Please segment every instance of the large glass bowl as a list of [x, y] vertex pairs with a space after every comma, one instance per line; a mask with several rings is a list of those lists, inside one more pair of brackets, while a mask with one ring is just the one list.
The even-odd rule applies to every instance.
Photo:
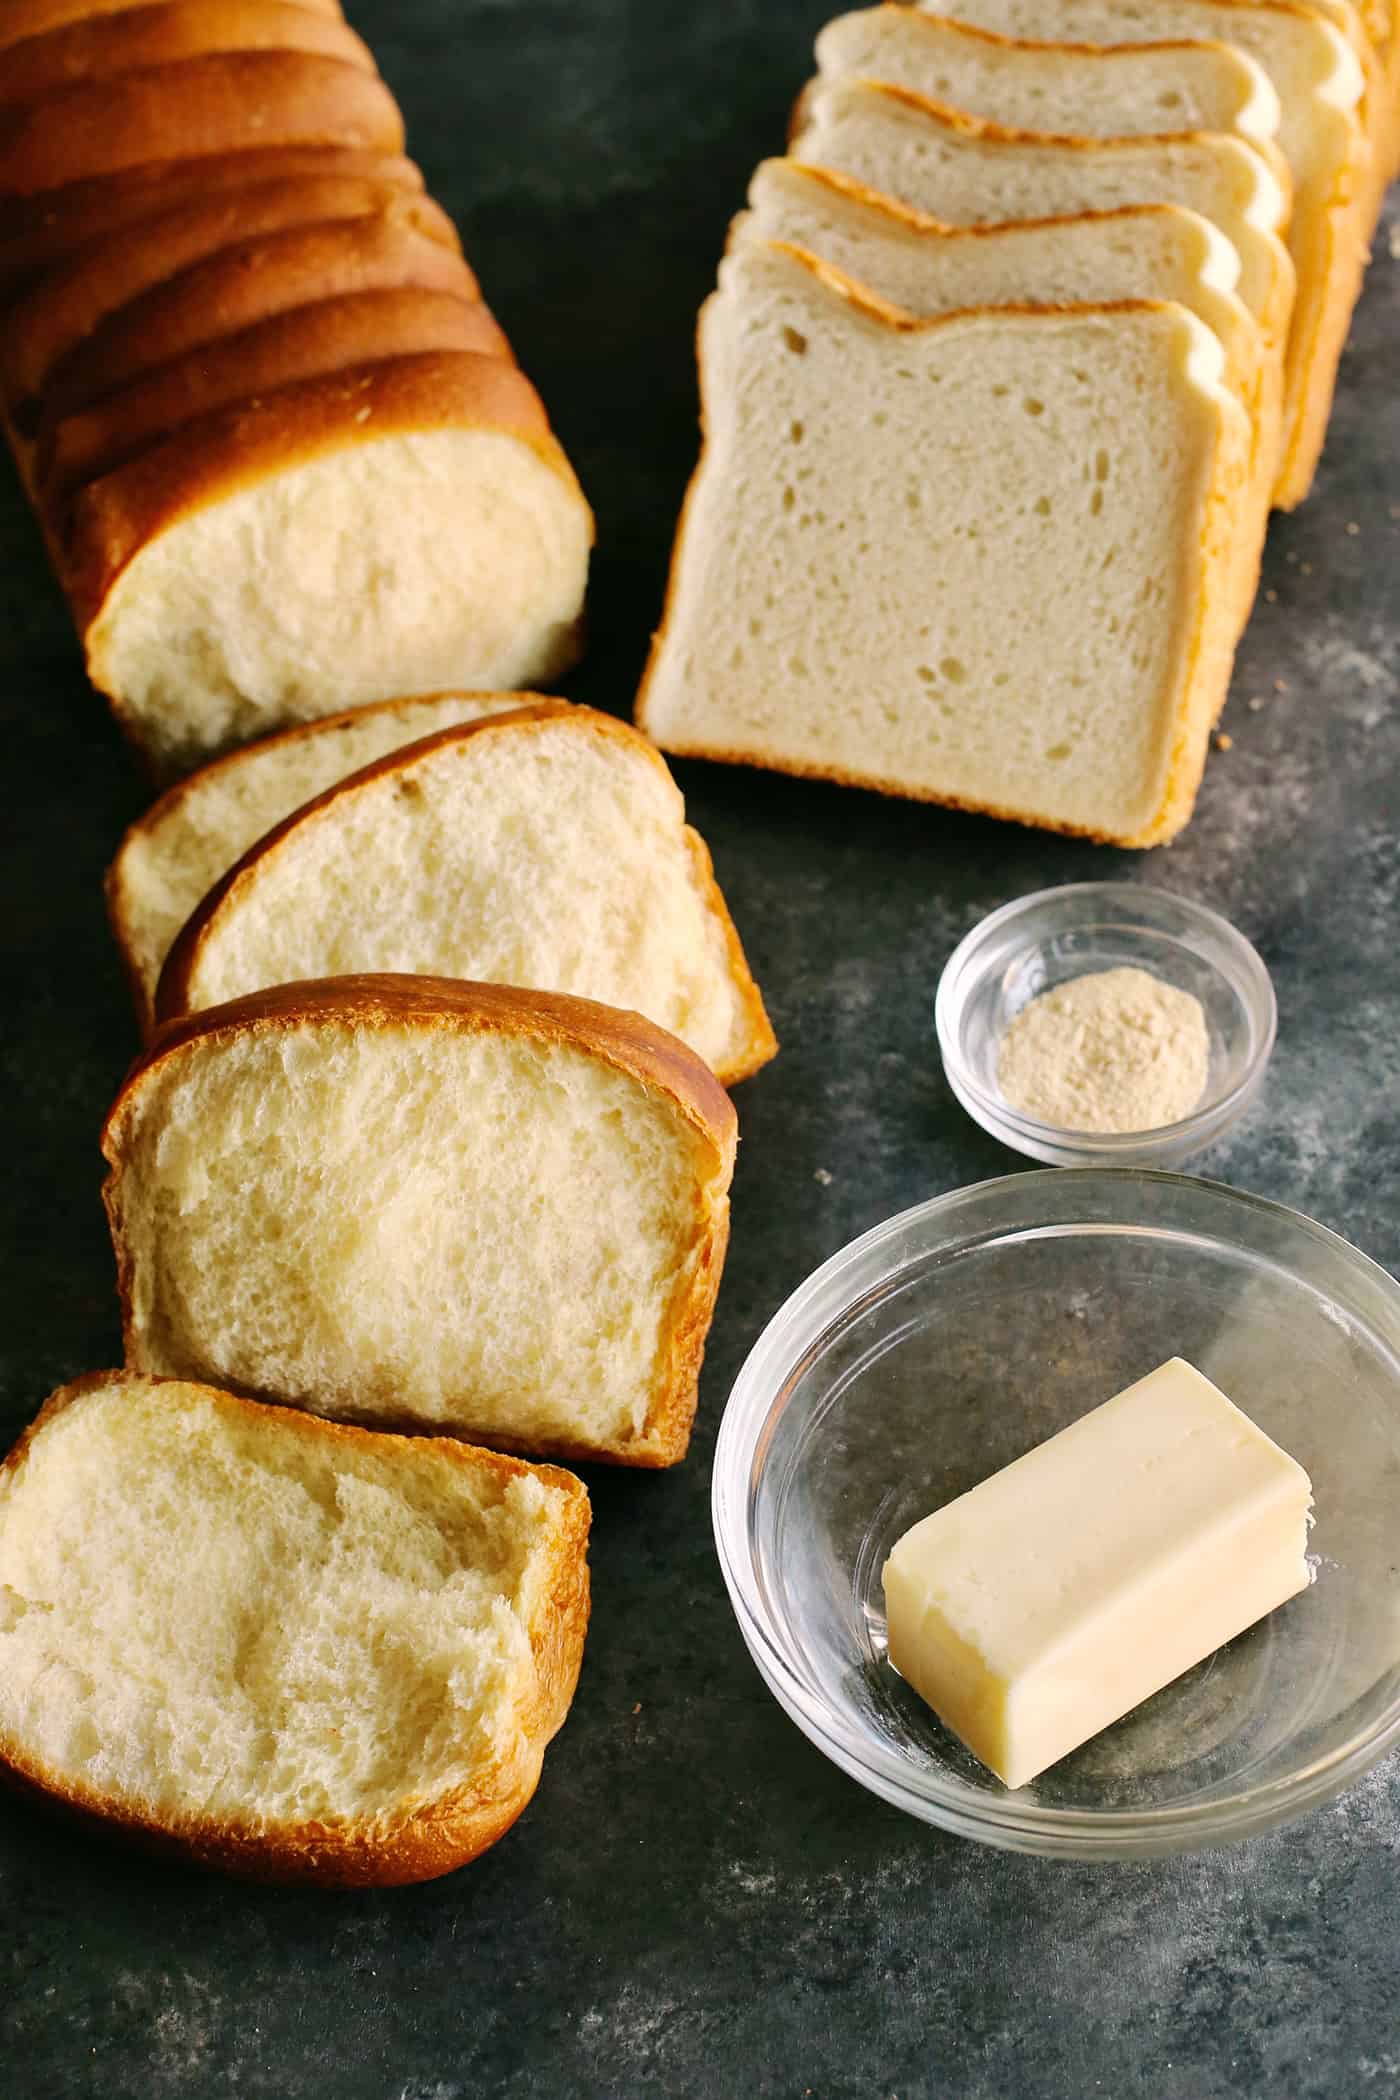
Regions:
[[[1089, 1858], [1147, 1856], [1220, 1844], [1285, 1822], [1335, 1795], [1400, 1737], [1400, 1285], [1328, 1230], [1283, 1207], [1207, 1182], [1131, 1168], [1031, 1171], [930, 1200], [864, 1235], [814, 1273], [775, 1315], [741, 1370], [719, 1430], [712, 1506], [720, 1561], [742, 1632], [763, 1677], [792, 1719], [841, 1767], [881, 1797], [945, 1829], [1019, 1851]], [[1009, 1792], [960, 1745], [887, 1663], [881, 1565], [903, 1530], [1175, 1354], [1191, 1360], [1310, 1472], [1315, 1492], [1311, 1587], [1023, 1789]]]

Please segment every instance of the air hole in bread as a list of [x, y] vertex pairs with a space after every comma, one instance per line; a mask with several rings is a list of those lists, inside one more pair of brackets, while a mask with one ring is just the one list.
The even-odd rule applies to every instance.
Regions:
[[943, 676], [953, 683], [964, 683], [968, 675], [966, 667], [960, 659], [950, 655], [942, 658], [939, 667]]
[[1026, 397], [1023, 401], [1023, 409], [1026, 414], [1033, 417], [1037, 417], [1044, 413], [1044, 403], [1035, 397]]
[[805, 426], [801, 420], [794, 420], [790, 426], [789, 435], [792, 443], [801, 443], [805, 436]]
[[798, 355], [805, 354], [808, 348], [808, 338], [799, 331], [786, 324], [782, 330], [782, 339], [786, 348], [791, 352]]
[[1052, 505], [1048, 496], [1042, 495], [1037, 501], [1034, 507], [1036, 515], [1047, 517], [1052, 514]]

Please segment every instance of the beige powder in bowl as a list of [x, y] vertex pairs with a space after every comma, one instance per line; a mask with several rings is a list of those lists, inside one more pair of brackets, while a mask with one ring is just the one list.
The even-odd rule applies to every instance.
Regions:
[[1077, 977], [1035, 997], [1010, 1023], [1000, 1043], [997, 1077], [1001, 1093], [1012, 1108], [1065, 1130], [1120, 1134], [1144, 1132], [1186, 1118], [1202, 1099], [1208, 1077], [1210, 1040], [1203, 1006], [1194, 996], [1137, 967], [1118, 967]]

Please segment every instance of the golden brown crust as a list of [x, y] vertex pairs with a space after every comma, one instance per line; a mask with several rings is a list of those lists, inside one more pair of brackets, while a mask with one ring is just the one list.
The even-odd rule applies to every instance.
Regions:
[[255, 399], [283, 386], [381, 359], [431, 352], [452, 352], [494, 356], [513, 362], [509, 341], [486, 305], [443, 292], [393, 288], [329, 298], [287, 311], [167, 362], [84, 410], [40, 425], [32, 472], [40, 504], [58, 517], [78, 486], [108, 474], [203, 415]]
[[289, 0], [160, 0], [150, 4], [78, 20], [6, 45], [0, 69], [0, 105], [38, 101], [88, 81], [209, 53], [263, 49], [301, 51], [337, 58], [373, 73], [376, 69], [369, 50], [341, 16], [316, 11]]
[[403, 120], [385, 83], [358, 66], [310, 54], [256, 51], [214, 54], [81, 85], [39, 103], [22, 105], [0, 115], [0, 194], [22, 197], [158, 160], [175, 160], [243, 149], [324, 144], [403, 152]]
[[[0, 1749], [0, 1779], [149, 1848], [251, 1879], [339, 1887], [390, 1886], [433, 1878], [466, 1864], [498, 1840], [525, 1809], [538, 1782], [544, 1751], [567, 1715], [581, 1664], [591, 1602], [587, 1553], [590, 1518], [588, 1491], [573, 1474], [446, 1438], [431, 1438], [434, 1450], [466, 1472], [490, 1471], [502, 1480], [535, 1476], [566, 1499], [556, 1511], [549, 1570], [528, 1629], [536, 1673], [519, 1711], [511, 1753], [487, 1766], [474, 1783], [434, 1801], [407, 1801], [401, 1814], [350, 1824], [304, 1824], [267, 1830], [202, 1816], [164, 1817], [61, 1781], [15, 1749]], [[101, 1371], [81, 1378], [52, 1395], [0, 1466], [0, 1482], [18, 1471], [36, 1435], [56, 1416], [95, 1390], [120, 1382], [188, 1387], [198, 1381], [153, 1379], [137, 1374]], [[384, 1450], [387, 1436], [281, 1407], [276, 1414], [278, 1434]], [[266, 1404], [205, 1385], [198, 1389], [222, 1409], [252, 1417], [266, 1416]]]
[[422, 171], [408, 158], [371, 149], [313, 145], [207, 153], [194, 158], [148, 163], [107, 176], [60, 186], [33, 198], [0, 198], [0, 301], [18, 297], [44, 273], [63, 264], [80, 249], [167, 213], [175, 196], [185, 205], [271, 183], [334, 178], [357, 179], [422, 194]]
[[[285, 838], [337, 809], [342, 800], [381, 778], [395, 775], [436, 751], [531, 731], [533, 725], [567, 715], [572, 734], [610, 739], [644, 753], [674, 787], [670, 771], [656, 746], [624, 721], [599, 711], [550, 699], [522, 700], [522, 707], [446, 728], [406, 743], [342, 779], [291, 814], [256, 842], [212, 887], [170, 946], [157, 987], [153, 1012], [158, 1025], [184, 1014], [189, 1008], [191, 979], [227, 899], [245, 893]], [[726, 1088], [753, 1074], [776, 1053], [777, 1044], [728, 907], [715, 880], [710, 855], [700, 836], [687, 825], [683, 834], [698, 889], [723, 932], [731, 977], [750, 1035], [742, 1059], [715, 1068], [715, 1075]]]
[[[247, 271], [269, 253], [252, 243], [283, 235], [282, 246], [270, 249], [272, 263], [290, 246], [292, 234], [323, 232], [340, 223], [394, 226], [458, 252], [453, 223], [429, 197], [397, 185], [358, 178], [304, 176], [176, 205], [143, 223], [139, 237], [116, 243], [105, 235], [74, 254], [13, 307], [0, 352], [0, 379], [10, 416], [20, 430], [33, 430], [37, 399], [54, 369], [105, 321], [204, 262], [216, 290], [221, 278], [213, 259], [238, 260]], [[479, 296], [479, 288], [463, 262], [463, 297]], [[162, 362], [163, 345], [158, 341], [147, 356], [148, 365]]]
[[[84, 635], [122, 571], [144, 545], [183, 516], [340, 447], [414, 430], [488, 428], [513, 434], [529, 446], [576, 492], [578, 484], [548, 425], [539, 397], [518, 369], [491, 355], [435, 353], [393, 359], [298, 383], [252, 402], [201, 417], [134, 461], [83, 487], [74, 503], [63, 550], [62, 575], [80, 634]], [[100, 667], [89, 663], [100, 688]]]
[[1053, 214], [1036, 219], [970, 225], [947, 222], [900, 199], [877, 190], [847, 172], [796, 159], [778, 164], [787, 172], [799, 175], [804, 182], [830, 191], [885, 218], [892, 219], [912, 231], [936, 237], [995, 242], [997, 238], [1066, 225], [1123, 222], [1133, 224], [1157, 218], [1191, 215], [1189, 208], [1167, 203], [1146, 203]]
[[[118, 15], [149, 4], [149, 0], [7, 0], [0, 18], [0, 50], [33, 36], [45, 35], [82, 21]], [[343, 13], [338, 0], [297, 0], [297, 4], [319, 14], [337, 17]]]
[[[313, 225], [295, 225], [236, 241], [193, 262], [163, 282], [158, 281], [106, 316], [49, 369], [44, 386], [44, 409], [56, 417], [79, 411], [174, 359], [270, 317], [318, 300], [371, 290], [413, 288], [446, 292], [468, 302], [481, 296], [475, 275], [456, 250], [414, 229], [418, 201], [406, 198], [402, 206]], [[11, 413], [18, 419], [23, 405], [10, 398]]]

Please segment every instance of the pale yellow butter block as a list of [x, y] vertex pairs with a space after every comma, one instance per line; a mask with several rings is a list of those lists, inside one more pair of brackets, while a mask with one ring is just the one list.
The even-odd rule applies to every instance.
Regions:
[[913, 1526], [896, 1544], [883, 1570], [891, 1662], [976, 1756], [1010, 1787], [1021, 1786], [1309, 1584], [1306, 1541], [1312, 1490], [1306, 1473], [1194, 1367], [1175, 1357], [975, 1488]]

